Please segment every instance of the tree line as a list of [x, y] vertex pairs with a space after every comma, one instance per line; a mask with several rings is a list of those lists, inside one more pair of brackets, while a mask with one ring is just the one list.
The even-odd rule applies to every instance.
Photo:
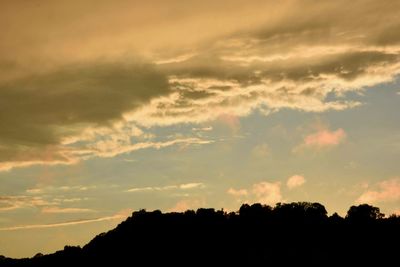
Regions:
[[289, 265], [322, 266], [340, 266], [351, 264], [358, 266], [364, 264], [381, 266], [398, 262], [400, 234], [400, 216], [393, 215], [387, 216], [381, 213], [379, 208], [366, 204], [350, 207], [346, 215], [342, 217], [336, 213], [329, 217], [323, 204], [307, 202], [297, 202], [293, 203], [278, 203], [275, 207], [259, 204], [243, 204], [237, 212], [227, 212], [210, 208], [203, 208], [181, 212], [163, 213], [158, 210], [149, 212], [145, 210], [136, 211], [114, 229], [98, 235], [85, 246], [67, 246], [62, 250], [48, 255], [38, 254], [31, 258], [15, 259], [0, 256], [0, 266], [152, 266], [157, 265], [170, 266], [285, 266]]

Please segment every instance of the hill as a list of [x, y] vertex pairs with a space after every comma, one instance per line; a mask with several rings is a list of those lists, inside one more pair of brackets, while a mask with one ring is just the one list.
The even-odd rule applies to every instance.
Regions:
[[243, 204], [238, 212], [227, 213], [219, 210], [201, 208], [196, 211], [189, 210], [183, 213], [163, 213], [157, 210], [150, 212], [143, 210], [137, 211], [114, 229], [98, 235], [84, 247], [65, 246], [64, 250], [47, 255], [39, 254], [32, 258], [20, 259], [0, 258], [0, 266], [157, 266], [289, 266], [344, 266], [350, 264], [360, 266], [364, 264], [382, 266], [399, 262], [398, 256], [400, 235], [400, 217], [393, 215], [385, 218], [378, 208], [365, 204], [351, 207], [344, 219], [336, 214], [328, 217], [325, 207], [319, 203], [299, 202], [284, 204], [279, 203], [274, 207], [258, 204]]

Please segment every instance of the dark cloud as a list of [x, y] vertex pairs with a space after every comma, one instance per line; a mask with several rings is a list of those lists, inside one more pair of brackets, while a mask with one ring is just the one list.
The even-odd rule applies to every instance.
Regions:
[[[52, 153], [57, 154], [59, 145], [63, 138], [78, 134], [85, 128], [89, 126], [97, 127], [109, 125], [121, 119], [123, 113], [135, 109], [148, 102], [155, 97], [168, 94], [169, 90], [166, 78], [157, 72], [149, 65], [141, 64], [97, 63], [68, 66], [40, 75], [34, 75], [0, 84], [0, 160], [6, 160], [36, 158], [43, 158], [47, 147], [51, 149]], [[53, 155], [53, 159], [58, 157]]]

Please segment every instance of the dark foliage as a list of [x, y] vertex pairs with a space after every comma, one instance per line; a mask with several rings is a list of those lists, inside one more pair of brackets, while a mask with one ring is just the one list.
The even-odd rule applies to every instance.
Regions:
[[47, 255], [38, 254], [30, 259], [13, 259], [0, 257], [0, 266], [165, 266], [335, 266], [344, 266], [351, 264], [355, 266], [370, 265], [382, 266], [398, 262], [398, 243], [400, 239], [400, 217], [395, 215], [385, 218], [378, 208], [367, 205], [352, 206], [344, 219], [336, 213], [329, 217], [324, 206], [318, 203], [298, 202], [300, 203], [277, 204], [274, 208], [260, 204], [242, 205], [238, 213], [227, 213], [203, 208], [196, 211], [187, 211], [183, 213], [168, 213], [164, 214], [159, 211], [147, 212], [143, 210], [137, 211], [111, 231], [100, 234], [82, 248], [67, 245], [63, 250]]

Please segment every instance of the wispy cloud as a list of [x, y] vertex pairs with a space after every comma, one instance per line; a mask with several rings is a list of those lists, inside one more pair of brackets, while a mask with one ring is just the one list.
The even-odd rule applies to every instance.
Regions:
[[179, 188], [184, 190], [187, 189], [202, 188], [203, 188], [206, 186], [202, 183], [186, 183], [188, 184], [183, 184], [179, 185]]
[[165, 59], [161, 59], [155, 60], [155, 64], [161, 65], [164, 64], [176, 63], [183, 62], [196, 55], [194, 53], [190, 53], [188, 54], [184, 54], [174, 57]]
[[55, 166], [56, 165], [69, 165], [76, 164], [78, 161], [75, 159], [69, 158], [65, 158], [65, 160], [53, 160], [49, 161], [45, 160], [37, 160], [31, 159], [24, 161], [11, 161], [7, 160], [7, 161], [0, 162], [0, 172], [3, 171], [9, 171], [16, 168], [22, 168], [39, 165]]
[[195, 127], [191, 129], [194, 131], [201, 131], [205, 132], [212, 131], [213, 129], [213, 127], [211, 126], [206, 126], [208, 127], [203, 127], [197, 128]]
[[69, 208], [51, 207], [45, 207], [41, 209], [42, 214], [43, 213], [87, 213], [96, 212], [95, 210], [82, 208]]
[[190, 183], [175, 185], [170, 185], [159, 187], [142, 187], [132, 188], [125, 191], [126, 192], [137, 192], [156, 191], [176, 190], [185, 190], [196, 189], [200, 189], [205, 187], [206, 186], [202, 183], [194, 182], [196, 183]]
[[175, 145], [184, 145], [182, 146], [194, 145], [209, 144], [213, 142], [212, 140], [208, 140], [197, 138], [181, 138], [177, 139], [157, 142], [143, 142], [134, 144], [130, 144], [130, 140], [126, 143], [116, 142], [112, 141], [108, 142], [100, 141], [96, 143], [91, 146], [92, 152], [94, 156], [103, 157], [113, 157], [117, 155], [127, 153], [138, 150], [152, 148], [159, 149]]
[[50, 200], [48, 200], [42, 197], [38, 196], [30, 197], [32, 196], [26, 196], [20, 195], [22, 196], [0, 196], [0, 212], [3, 211], [9, 211], [24, 208], [40, 208], [44, 206], [51, 206], [56, 205], [59, 203], [58, 202]]
[[93, 185], [78, 185], [74, 186], [57, 186], [59, 187], [53, 186], [49, 186], [39, 187], [28, 189], [27, 188], [26, 193], [35, 195], [36, 194], [58, 193], [67, 192], [75, 192], [92, 190], [97, 188], [97, 186]]
[[[14, 168], [25, 167], [36, 165], [68, 165], [75, 164], [83, 160], [86, 160], [95, 157], [104, 157], [102, 158], [114, 157], [118, 155], [128, 153], [139, 150], [152, 148], [155, 149], [160, 149], [171, 146], [178, 145], [186, 147], [192, 145], [201, 145], [213, 143], [213, 141], [194, 137], [184, 138], [155, 142], [140, 142], [132, 144], [128, 136], [122, 139], [118, 137], [113, 138], [113, 134], [107, 137], [112, 139], [97, 141], [93, 141], [85, 147], [81, 148], [73, 148], [62, 151], [63, 157], [64, 160], [54, 160], [51, 158], [47, 161], [26, 161], [22, 162], [16, 161], [10, 161], [0, 162], [0, 171], [8, 171]], [[57, 150], [57, 153], [61, 152]]]
[[84, 198], [76, 197], [74, 198], [54, 198], [53, 201], [60, 203], [71, 203], [84, 201], [90, 199], [87, 197], [82, 197]]
[[368, 203], [372, 204], [388, 202], [400, 201], [400, 177], [391, 179], [379, 182], [371, 187], [370, 186], [360, 195], [356, 201], [356, 203]]
[[74, 221], [57, 223], [47, 224], [42, 224], [26, 225], [7, 227], [0, 228], [0, 231], [7, 231], [22, 230], [37, 229], [52, 228], [70, 226], [84, 224], [97, 222], [113, 220], [117, 220], [123, 218], [127, 217], [126, 216], [121, 214], [115, 214], [117, 215], [102, 217], [91, 219], [87, 219]]
[[19, 195], [15, 196], [0, 196], [0, 212], [10, 211], [19, 209], [30, 208], [34, 208], [39, 210], [44, 213], [70, 213], [89, 212], [93, 212], [93, 210], [79, 208], [65, 207], [61, 208], [60, 205], [66, 205], [79, 202], [84, 201], [88, 199], [87, 197], [81, 198], [73, 198], [42, 196], [32, 196]]

